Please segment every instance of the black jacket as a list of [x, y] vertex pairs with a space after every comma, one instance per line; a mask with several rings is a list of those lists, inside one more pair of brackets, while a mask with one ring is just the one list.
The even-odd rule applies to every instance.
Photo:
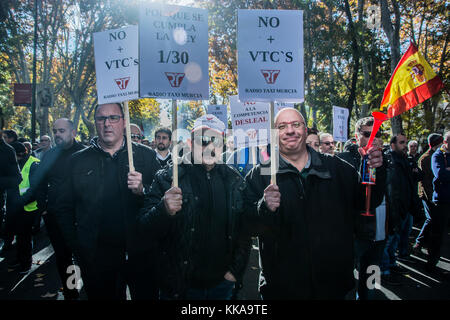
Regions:
[[[385, 153], [388, 164], [387, 165], [387, 186], [388, 208], [391, 216], [404, 219], [408, 213], [415, 217], [420, 217], [422, 205], [419, 198], [417, 185], [422, 173], [418, 174], [413, 173], [412, 169], [407, 159], [407, 157], [393, 151], [389, 151]], [[392, 227], [398, 229], [400, 221], [394, 221]]]
[[[353, 270], [354, 266], [353, 247], [355, 219], [364, 208], [364, 187], [360, 183], [358, 173], [351, 165], [335, 156], [324, 155], [316, 152], [307, 146], [310, 157], [310, 167], [307, 175], [304, 179], [297, 169], [280, 156], [277, 182], [281, 195], [281, 203], [276, 212], [270, 212], [264, 203], [263, 192], [270, 182], [270, 175], [261, 175], [261, 164], [252, 169], [246, 177], [247, 186], [245, 194], [245, 201], [248, 206], [245, 227], [251, 235], [259, 235], [262, 272], [266, 282], [260, 289], [265, 299], [342, 299], [354, 286]], [[378, 188], [374, 188], [371, 203], [372, 207], [378, 206], [382, 199]]]
[[[140, 214], [140, 223], [142, 227], [142, 232], [149, 233], [157, 240], [161, 250], [159, 277], [161, 281], [161, 288], [168, 298], [183, 298], [185, 291], [190, 285], [193, 271], [191, 267], [195, 248], [191, 245], [198, 232], [202, 232], [196, 223], [200, 207], [199, 194], [194, 194], [193, 184], [197, 183], [193, 165], [184, 163], [179, 166], [179, 186], [183, 193], [183, 201], [182, 210], [172, 217], [167, 214], [163, 200], [164, 193], [172, 186], [173, 164], [157, 173], [150, 192], [146, 197], [145, 205]], [[242, 194], [244, 187], [243, 179], [236, 170], [224, 164], [215, 166], [223, 180], [225, 188], [227, 221], [226, 230], [227, 252], [219, 252], [218, 255], [226, 255], [229, 265], [227, 269], [234, 275], [240, 284], [249, 258], [251, 241], [249, 237], [244, 236], [241, 230], [243, 211], [243, 201]]]
[[38, 200], [42, 199], [43, 201], [38, 201], [39, 208], [49, 214], [54, 214], [57, 205], [56, 201], [61, 191], [60, 188], [63, 183], [68, 177], [69, 159], [71, 155], [85, 148], [86, 147], [75, 141], [69, 149], [65, 149], [58, 147], [52, 148], [47, 152], [44, 155], [39, 165], [39, 169], [37, 174], [40, 181], [38, 192], [39, 194]]
[[4, 193], [6, 191], [6, 200], [7, 211], [17, 211], [19, 195], [19, 191], [18, 186], [22, 180], [22, 178], [17, 161], [14, 149], [10, 145], [6, 143], [2, 137], [0, 137], [0, 208], [3, 208], [5, 202]]
[[[108, 212], [104, 212], [104, 207], [108, 205], [104, 201], [115, 198], [119, 198], [124, 218], [123, 224], [125, 232], [125, 249], [130, 255], [139, 254], [152, 250], [152, 243], [145, 238], [138, 236], [136, 218], [138, 213], [143, 204], [144, 196], [134, 194], [127, 188], [127, 177], [129, 170], [126, 144], [112, 157], [98, 146], [95, 137], [89, 147], [72, 155], [67, 167], [68, 173], [68, 178], [61, 187], [54, 212], [60, 224], [65, 238], [77, 257], [83, 263], [91, 263], [96, 254], [98, 247], [98, 241], [101, 219], [107, 216]], [[144, 145], [133, 143], [132, 147], [135, 170], [142, 173], [144, 188], [148, 189], [153, 181], [154, 175], [158, 167], [154, 151]], [[107, 175], [113, 174], [104, 170], [106, 162], [113, 158], [119, 162], [119, 186], [120, 194], [105, 194], [104, 190], [109, 187], [104, 184]]]
[[[375, 213], [376, 209], [372, 209], [370, 213], [374, 216], [366, 216], [358, 215], [356, 221], [356, 237], [361, 240], [374, 240], [376, 235], [376, 225], [377, 223]], [[348, 162], [360, 173], [362, 172], [362, 159], [360, 154], [358, 151], [358, 145], [354, 144], [349, 144], [344, 147], [344, 152], [337, 154], [338, 157]], [[378, 189], [383, 191], [383, 195], [385, 195], [386, 185], [386, 172], [387, 160], [385, 156], [383, 156], [383, 165], [376, 169], [376, 184]], [[389, 224], [389, 216], [386, 216], [385, 231], [388, 232]], [[399, 220], [394, 217], [395, 221]]]

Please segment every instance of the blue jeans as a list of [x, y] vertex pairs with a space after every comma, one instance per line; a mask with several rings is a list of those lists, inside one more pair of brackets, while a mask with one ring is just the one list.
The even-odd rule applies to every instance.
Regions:
[[409, 251], [409, 236], [411, 232], [413, 223], [413, 219], [412, 215], [408, 213], [403, 221], [402, 221], [400, 230], [399, 239], [398, 249], [399, 251], [399, 257], [405, 257], [409, 256], [410, 252]]
[[233, 290], [236, 283], [225, 279], [223, 281], [213, 288], [206, 289], [188, 288], [186, 295], [186, 300], [230, 300], [232, 296]]
[[431, 226], [431, 211], [434, 205], [433, 203], [423, 199], [422, 200], [425, 216], [426, 217], [420, 232], [415, 241], [416, 245], [424, 246], [422, 245], [428, 246], [430, 240]]
[[382, 259], [380, 265], [380, 269], [382, 274], [390, 274], [390, 268], [396, 265], [396, 257], [395, 253], [397, 249], [399, 241], [400, 236], [399, 233], [394, 233], [396, 234], [388, 235], [384, 248]]

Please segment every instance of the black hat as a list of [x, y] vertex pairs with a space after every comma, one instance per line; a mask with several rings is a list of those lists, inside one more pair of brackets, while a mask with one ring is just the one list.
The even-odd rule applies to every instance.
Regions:
[[10, 144], [14, 149], [17, 155], [18, 154], [22, 154], [27, 152], [26, 149], [26, 148], [23, 143], [16, 141]]
[[439, 134], [433, 133], [428, 136], [428, 143], [430, 147], [431, 148], [432, 148], [442, 143], [443, 143], [443, 136]]

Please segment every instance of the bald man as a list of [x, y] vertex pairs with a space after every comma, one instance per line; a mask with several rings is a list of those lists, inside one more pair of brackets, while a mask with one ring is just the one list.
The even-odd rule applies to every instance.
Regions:
[[[275, 119], [275, 128], [279, 130], [279, 167], [277, 173], [277, 185], [271, 184], [269, 175], [265, 174], [264, 167], [271, 164], [257, 165], [246, 177], [245, 203], [247, 207], [246, 228], [252, 236], [259, 236], [262, 267], [265, 282], [260, 288], [263, 299], [344, 299], [354, 286], [354, 261], [353, 252], [354, 220], [364, 208], [365, 190], [359, 179], [358, 172], [348, 163], [336, 157], [327, 156], [317, 152], [306, 144], [307, 130], [303, 116], [296, 109], [287, 108], [280, 111]], [[368, 150], [370, 166], [375, 168], [382, 165], [382, 154], [378, 149], [373, 147]], [[374, 187], [371, 204], [375, 209], [382, 201], [382, 191]]]
[[52, 129], [56, 146], [44, 154], [39, 169], [42, 181], [39, 190], [40, 195], [39, 199], [44, 199], [43, 203], [38, 203], [39, 208], [47, 212], [43, 216], [49, 238], [54, 249], [58, 271], [62, 283], [64, 298], [67, 300], [78, 299], [78, 291], [74, 288], [68, 286], [67, 280], [71, 273], [67, 271], [74, 269], [69, 267], [73, 265], [72, 256], [72, 252], [65, 241], [61, 231], [61, 228], [57, 222], [56, 215], [57, 200], [60, 194], [60, 188], [63, 181], [68, 178], [68, 161], [70, 156], [76, 152], [85, 148], [75, 140], [77, 134], [72, 121], [66, 118], [62, 118], [55, 121]]

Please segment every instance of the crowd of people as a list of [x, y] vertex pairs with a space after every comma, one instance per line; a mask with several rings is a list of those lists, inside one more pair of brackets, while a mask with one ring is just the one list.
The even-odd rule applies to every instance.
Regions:
[[[232, 300], [242, 287], [253, 239], [258, 239], [261, 268], [259, 291], [263, 299], [347, 299], [356, 287], [357, 299], [373, 300], [376, 286], [370, 285], [369, 278], [374, 267], [379, 268], [382, 282], [399, 286], [404, 269], [396, 261], [412, 261], [410, 253], [428, 249], [426, 271], [442, 274], [437, 266], [450, 212], [450, 173], [449, 154], [450, 132], [429, 134], [428, 149], [420, 156], [418, 144], [401, 133], [391, 136], [388, 146], [383, 144], [381, 132], [377, 133], [371, 147], [367, 147], [373, 124], [373, 117], [361, 118], [355, 125], [354, 138], [348, 140], [339, 153], [332, 135], [308, 128], [301, 113], [292, 108], [283, 109], [275, 116], [275, 126], [279, 134], [278, 144], [276, 182], [271, 180], [270, 147], [233, 149], [233, 139], [225, 139], [226, 125], [212, 115], [199, 117], [193, 124], [189, 148], [175, 149], [171, 129], [162, 127], [155, 130], [153, 142], [146, 140], [139, 126], [130, 123], [134, 169], [130, 169], [123, 109], [120, 103], [97, 105], [94, 116], [97, 135], [86, 146], [76, 141], [77, 133], [72, 121], [63, 117], [53, 122], [53, 137], [41, 136], [39, 146], [17, 136], [15, 130], [3, 130], [0, 141], [0, 194], [2, 254], [12, 249], [12, 242], [16, 240], [16, 258], [8, 262], [8, 266], [26, 275], [31, 269], [33, 235], [38, 231], [42, 218], [54, 251], [65, 300], [79, 299], [79, 289], [70, 285], [68, 267], [79, 266], [87, 299], [126, 299], [127, 286], [132, 299]], [[366, 200], [366, 185], [361, 183], [362, 166], [375, 168], [376, 182], [371, 188], [370, 209]], [[414, 219], [423, 220], [423, 226], [413, 246], [408, 243]]]

